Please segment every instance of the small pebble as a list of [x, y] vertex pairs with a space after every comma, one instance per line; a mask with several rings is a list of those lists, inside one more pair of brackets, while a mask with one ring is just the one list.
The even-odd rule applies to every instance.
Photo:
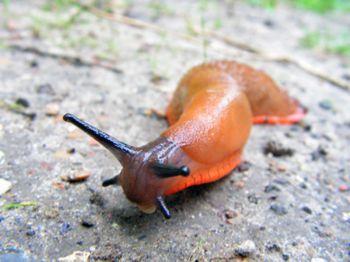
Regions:
[[234, 218], [237, 217], [237, 213], [235, 211], [231, 210], [225, 210], [224, 212], [225, 222], [228, 224], [233, 224], [234, 222]]
[[234, 186], [238, 188], [239, 189], [241, 189], [245, 187], [245, 182], [243, 180], [239, 180], [234, 182]]
[[52, 164], [44, 161], [40, 163], [40, 166], [43, 170], [48, 171], [52, 171], [54, 167], [53, 168], [53, 164]]
[[99, 193], [95, 192], [90, 196], [89, 200], [91, 204], [94, 204], [98, 206], [102, 206], [100, 207], [104, 206], [104, 200], [103, 198]]
[[304, 126], [304, 131], [309, 132], [312, 130], [312, 126], [309, 124], [304, 124], [303, 128]]
[[27, 236], [34, 236], [35, 235], [35, 231], [31, 229], [29, 229], [26, 233]]
[[322, 258], [313, 258], [312, 257], [311, 262], [326, 262], [328, 261]]
[[80, 139], [82, 136], [83, 138], [83, 136], [82, 132], [76, 129], [73, 130], [69, 132], [68, 131], [67, 137], [68, 139], [72, 139], [72, 140], [76, 139]]
[[67, 150], [67, 153], [70, 154], [74, 154], [76, 152], [75, 148], [71, 148]]
[[45, 114], [48, 116], [57, 116], [59, 113], [59, 105], [55, 103], [49, 103], [48, 105], [47, 103], [45, 110]]
[[15, 102], [16, 104], [25, 108], [31, 107], [30, 106], [30, 104], [28, 100], [24, 98], [17, 98]]
[[151, 78], [151, 82], [154, 84], [159, 84], [165, 81], [166, 80], [167, 80], [166, 78], [160, 75], [153, 75]]
[[244, 242], [237, 246], [234, 250], [235, 255], [238, 256], [244, 257], [248, 257], [254, 254], [256, 250], [256, 246], [254, 242], [250, 240], [248, 240]]
[[340, 192], [345, 192], [349, 190], [349, 187], [347, 185], [343, 184], [338, 187], [338, 188]]
[[4, 163], [5, 163], [5, 153], [2, 151], [0, 151], [0, 165]]
[[29, 67], [36, 68], [40, 65], [39, 64], [38, 61], [34, 60], [33, 60], [31, 61], [30, 61], [29, 65], [31, 66]]
[[238, 215], [233, 211], [231, 210], [225, 210], [225, 214], [224, 212], [225, 218], [229, 219], [232, 218], [233, 218]]
[[17, 217], [16, 215], [15, 220], [16, 225], [21, 226], [23, 223], [23, 219], [21, 217]]
[[265, 155], [271, 154], [275, 157], [292, 156], [294, 155], [294, 150], [290, 148], [286, 147], [280, 143], [275, 141], [270, 141], [264, 146], [263, 151]]
[[238, 165], [237, 170], [239, 172], [244, 172], [249, 170], [252, 165], [251, 163], [247, 161], [244, 161]]
[[319, 102], [320, 109], [321, 108], [325, 110], [332, 110], [333, 108], [332, 102], [329, 100], [323, 100]]
[[100, 145], [99, 142], [92, 138], [90, 138], [89, 141], [89, 145], [92, 146], [99, 146]]
[[72, 228], [70, 224], [68, 223], [64, 223], [62, 224], [61, 225], [60, 230], [60, 234], [62, 235], [72, 230]]
[[270, 206], [270, 209], [276, 214], [281, 216], [286, 214], [288, 213], [285, 207], [281, 205], [275, 204], [274, 204]]
[[300, 183], [300, 185], [299, 186], [303, 189], [307, 189], [307, 185], [304, 183]]
[[267, 250], [271, 252], [280, 252], [281, 250], [281, 248], [276, 244], [271, 244], [267, 245]]
[[83, 182], [85, 181], [90, 177], [91, 173], [89, 171], [83, 170], [78, 170], [80, 171], [76, 171], [74, 174], [70, 175], [63, 175], [61, 176], [61, 180], [66, 181], [64, 182], [75, 183]]
[[276, 201], [278, 197], [279, 196], [274, 195], [270, 197], [267, 199], [271, 201]]
[[21, 251], [18, 247], [10, 246], [8, 247], [7, 247], [3, 249], [6, 253], [10, 253], [17, 254], [21, 252]]
[[342, 75], [342, 78], [346, 80], [350, 81], [350, 74], [346, 74], [346, 73]]
[[54, 181], [51, 183], [53, 188], [61, 190], [64, 190], [65, 188], [65, 184], [62, 182], [58, 181]]
[[82, 251], [76, 251], [72, 253], [72, 254], [65, 257], [62, 257], [57, 260], [60, 262], [89, 262], [90, 252]]
[[254, 204], [258, 204], [259, 200], [259, 198], [254, 194], [249, 194], [248, 197], [247, 196], [249, 202]]
[[159, 119], [165, 119], [165, 117], [166, 117], [164, 113], [156, 109], [152, 108], [149, 108], [141, 110], [141, 114], [145, 115], [145, 116], [154, 118]]
[[308, 214], [312, 214], [312, 210], [308, 207], [307, 206], [303, 206], [302, 208], [302, 212], [303, 211]]
[[146, 239], [147, 235], [145, 234], [143, 234], [139, 236], [138, 239], [138, 240], [142, 240]]
[[272, 184], [270, 184], [266, 186], [264, 190], [265, 193], [269, 193], [274, 191], [276, 192], [280, 192], [280, 189], [276, 186]]
[[288, 261], [289, 259], [289, 255], [287, 254], [282, 254], [282, 258], [284, 261]]
[[331, 229], [330, 228], [322, 229], [317, 226], [313, 226], [315, 227], [312, 227], [312, 230], [316, 233], [321, 237], [323, 238], [332, 236], [333, 233]]
[[47, 84], [42, 84], [36, 87], [36, 91], [41, 94], [54, 95], [55, 93], [54, 89], [53, 88], [50, 84], [46, 83]]
[[343, 212], [342, 215], [342, 219], [345, 221], [349, 221], [350, 223], [350, 212]]
[[328, 153], [324, 147], [320, 146], [315, 150], [315, 151], [311, 153], [311, 157], [313, 161], [316, 161], [320, 159], [325, 159], [325, 157], [326, 157]]
[[271, 171], [276, 172], [276, 173], [279, 172], [283, 172], [287, 171], [286, 165], [285, 167], [284, 165], [274, 162], [270, 162], [269, 165], [268, 169]]
[[88, 228], [90, 228], [94, 226], [95, 224], [88, 218], [82, 218], [81, 223], [82, 226]]
[[270, 27], [270, 28], [275, 26], [275, 23], [273, 21], [269, 19], [265, 19], [263, 22], [263, 23], [266, 27]]
[[57, 159], [62, 159], [62, 160], [66, 159], [70, 157], [70, 155], [67, 151], [63, 149], [61, 149], [57, 150], [54, 154], [54, 157]]
[[0, 196], [4, 194], [9, 191], [12, 187], [12, 183], [4, 179], [1, 179], [0, 177]]
[[280, 179], [276, 179], [272, 181], [275, 183], [281, 185], [288, 185], [291, 183], [287, 180], [282, 178]]
[[0, 215], [0, 222], [4, 221], [5, 219], [5, 217]]

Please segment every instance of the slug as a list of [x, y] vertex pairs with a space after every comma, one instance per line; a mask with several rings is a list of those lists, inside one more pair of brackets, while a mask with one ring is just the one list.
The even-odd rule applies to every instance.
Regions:
[[120, 174], [103, 182], [102, 187], [116, 184], [121, 186], [126, 196], [131, 202], [136, 203], [141, 210], [147, 213], [152, 213], [158, 207], [165, 217], [170, 219], [171, 215], [164, 201], [164, 196], [171, 195], [188, 187], [215, 181], [227, 175], [241, 162], [243, 149], [247, 141], [253, 123], [262, 124], [293, 124], [302, 119], [306, 111], [294, 100], [278, 87], [268, 75], [249, 66], [232, 61], [218, 61], [197, 66], [192, 69], [182, 78], [166, 111], [166, 116], [170, 126], [155, 140], [141, 147], [133, 147], [118, 140], [69, 113], [64, 115], [64, 120], [73, 124], [91, 136], [109, 150], [119, 161], [123, 167]]

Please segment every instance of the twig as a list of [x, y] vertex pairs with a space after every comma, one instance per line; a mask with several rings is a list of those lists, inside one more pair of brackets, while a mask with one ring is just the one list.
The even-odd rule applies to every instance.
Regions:
[[194, 38], [189, 35], [181, 33], [175, 32], [171, 32], [168, 30], [155, 24], [132, 18], [123, 15], [117, 14], [112, 14], [102, 11], [99, 9], [92, 7], [89, 6], [84, 8], [88, 10], [95, 15], [115, 22], [119, 22], [133, 27], [141, 29], [145, 29], [156, 32], [157, 33], [163, 34], [164, 33], [174, 35], [183, 39], [190, 40], [194, 40], [192, 39]]
[[[243, 42], [238, 41], [234, 39], [218, 33], [211, 31], [205, 31], [204, 34], [208, 37], [210, 37], [225, 43], [226, 44], [237, 48], [251, 53], [258, 54], [262, 54], [262, 51], [258, 49]], [[195, 32], [198, 34], [200, 34], [201, 30], [198, 28], [194, 27]]]
[[76, 56], [59, 53], [50, 52], [44, 51], [32, 46], [27, 47], [15, 44], [8, 44], [7, 47], [11, 49], [16, 51], [30, 53], [43, 57], [47, 57], [55, 59], [59, 59], [76, 66], [95, 67], [99, 67], [110, 71], [117, 74], [121, 74], [123, 71], [109, 64], [105, 63], [101, 61], [92, 61], [84, 59], [79, 56]]
[[[300, 69], [312, 75], [336, 86], [346, 91], [350, 91], [350, 83], [332, 77], [322, 72], [315, 69], [312, 66], [286, 55], [280, 56], [273, 56], [269, 54], [264, 51], [245, 43], [238, 41], [234, 39], [218, 33], [211, 31], [206, 31], [204, 32], [198, 28], [194, 27], [194, 32], [199, 36], [205, 36], [217, 40], [226, 44], [234, 47], [260, 56], [271, 61], [291, 64], [296, 66]], [[164, 33], [178, 37], [183, 39], [188, 40], [199, 42], [198, 37], [194, 37], [189, 35], [171, 31], [152, 23], [146, 22], [136, 19], [121, 15], [113, 15], [92, 7], [86, 7], [87, 10], [100, 17], [113, 21], [122, 23], [133, 27], [150, 30], [159, 33]]]
[[284, 63], [288, 63], [298, 67], [302, 70], [329, 83], [334, 85], [346, 91], [350, 91], [350, 83], [348, 83], [339, 79], [335, 78], [320, 71], [319, 71], [309, 64], [306, 63], [299, 60], [293, 59], [292, 57], [286, 56], [275, 56], [277, 57], [270, 56], [270, 57], [266, 55], [264, 58], [274, 61]]
[[[99, 17], [115, 22], [121, 23], [135, 28], [148, 30], [154, 32], [158, 34], [165, 34], [173, 36], [194, 43], [199, 46], [201, 46], [203, 42], [199, 37], [204, 37], [204, 34], [197, 33], [197, 37], [187, 34], [175, 31], [172, 31], [163, 27], [161, 27], [155, 24], [128, 17], [123, 15], [117, 14], [112, 14], [105, 12], [93, 7], [85, 7], [85, 9], [89, 11], [93, 14]], [[222, 48], [219, 52], [210, 52], [214, 55], [222, 55]]]
[[23, 107], [15, 103], [8, 103], [2, 100], [0, 100], [0, 108], [2, 108], [12, 112], [23, 116], [28, 118], [28, 119], [33, 121], [36, 117], [36, 113], [32, 112], [26, 112]]
[[18, 33], [17, 33], [13, 35], [12, 34], [8, 35], [0, 35], [0, 41], [10, 41], [17, 40], [23, 38], [24, 38], [24, 36]]
[[302, 70], [312, 75], [330, 83], [341, 88], [345, 90], [350, 91], [350, 83], [346, 83], [346, 82], [339, 79], [334, 78], [319, 71], [310, 65], [300, 60], [295, 59], [289, 56], [284, 55], [280, 56], [273, 56], [259, 49], [246, 44], [241, 42], [236, 41], [233, 39], [217, 33], [213, 32], [207, 32], [207, 36], [213, 37], [233, 46], [255, 54], [259, 55], [264, 58], [272, 61], [291, 64], [296, 66]]
[[269, 54], [262, 50], [244, 43], [235, 40], [231, 38], [224, 35], [219, 34], [215, 32], [208, 31], [206, 34], [208, 36], [219, 40], [227, 44], [231, 45], [235, 47], [258, 55], [268, 60], [283, 63], [293, 64], [302, 70], [312, 75], [330, 83], [348, 91], [350, 90], [350, 83], [334, 78], [319, 71], [310, 65], [300, 60], [295, 59], [289, 56], [284, 55], [280, 56], [274, 56]]

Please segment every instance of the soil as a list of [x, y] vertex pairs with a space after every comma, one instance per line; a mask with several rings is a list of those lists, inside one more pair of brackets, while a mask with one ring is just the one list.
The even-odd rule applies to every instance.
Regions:
[[[63, 23], [76, 9], [60, 13], [42, 11], [43, 1], [28, 1], [12, 0], [7, 11], [1, 5], [0, 27], [0, 178], [12, 183], [12, 189], [0, 196], [0, 261], [51, 261], [68, 256], [76, 251], [85, 251], [92, 261], [225, 261], [247, 259], [253, 261], [350, 261], [350, 134], [349, 91], [307, 72], [294, 64], [266, 58], [273, 55], [286, 56], [308, 63], [313, 68], [350, 85], [349, 60], [315, 50], [306, 50], [300, 46], [300, 39], [307, 31], [327, 29], [332, 32], [349, 32], [350, 18], [340, 14], [322, 16], [282, 6], [272, 11], [250, 6], [238, 1], [196, 1], [164, 1], [157, 7], [144, 1], [131, 1], [128, 6], [118, 7], [123, 15], [155, 25], [167, 32], [161, 32], [150, 27], [136, 27], [125, 21], [117, 22], [86, 12], [78, 16], [72, 24]], [[166, 121], [153, 112], [163, 112], [181, 76], [194, 65], [218, 59], [230, 59], [249, 64], [268, 73], [292, 96], [298, 99], [308, 110], [307, 116], [300, 124], [292, 126], [259, 125], [254, 127], [244, 153], [245, 163], [225, 178], [214, 183], [188, 189], [165, 199], [173, 217], [166, 221], [159, 211], [150, 215], [144, 214], [126, 200], [120, 187], [102, 188], [100, 182], [119, 173], [121, 166], [108, 152], [71, 125], [62, 121], [62, 115], [67, 112], [73, 113], [129, 144], [140, 146], [156, 138], [167, 126]], [[210, 37], [201, 38], [193, 30], [197, 24], [203, 30], [215, 31], [263, 51], [265, 56]], [[86, 176], [87, 180], [71, 184], [60, 177]], [[272, 144], [291, 154], [274, 154], [267, 149]], [[24, 204], [11, 209], [8, 204]]]

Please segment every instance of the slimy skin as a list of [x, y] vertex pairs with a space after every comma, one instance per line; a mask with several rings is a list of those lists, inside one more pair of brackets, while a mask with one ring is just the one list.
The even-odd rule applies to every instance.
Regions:
[[262, 124], [294, 124], [303, 118], [304, 112], [300, 106], [276, 85], [272, 79], [264, 73], [242, 64], [232, 61], [221, 61], [213, 63], [205, 64], [193, 68], [182, 78], [166, 111], [169, 127], [154, 141], [140, 148], [131, 147], [111, 137], [103, 132], [70, 114], [64, 115], [64, 120], [71, 122], [93, 137], [113, 153], [124, 167], [119, 175], [104, 182], [104, 186], [115, 184], [121, 185], [125, 194], [129, 200], [135, 203], [145, 212], [152, 212], [158, 206], [166, 218], [170, 218], [170, 213], [164, 203], [163, 196], [173, 194], [191, 186], [212, 182], [226, 176], [240, 163], [244, 146], [247, 141], [253, 123]]
[[165, 193], [171, 194], [190, 186], [211, 182], [217, 180], [226, 175], [240, 163], [242, 151], [249, 135], [252, 123], [287, 124], [292, 124], [300, 120], [304, 115], [302, 109], [284, 92], [280, 89], [269, 76], [246, 65], [231, 61], [222, 61], [213, 63], [201, 65], [190, 70], [181, 80], [169, 105], [166, 113], [170, 126], [162, 135], [166, 137], [181, 147], [185, 154], [189, 156], [193, 163], [187, 163], [189, 167], [193, 166], [191, 175], [186, 178], [177, 178], [177, 183]]

